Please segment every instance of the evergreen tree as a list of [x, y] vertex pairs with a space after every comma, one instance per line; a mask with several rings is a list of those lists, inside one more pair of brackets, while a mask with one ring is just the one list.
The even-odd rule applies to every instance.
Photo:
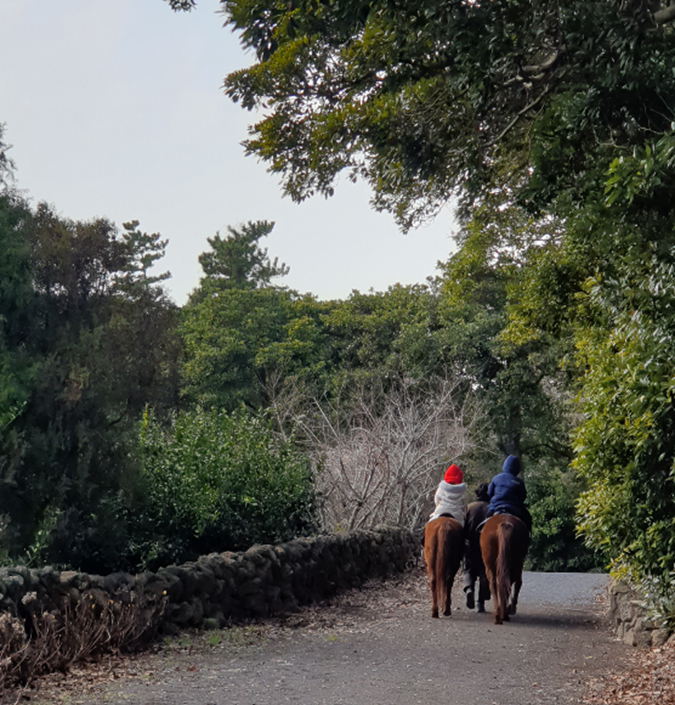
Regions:
[[278, 262], [278, 258], [270, 260], [267, 250], [260, 247], [259, 241], [271, 233], [275, 224], [265, 221], [247, 222], [239, 227], [227, 226], [228, 235], [223, 239], [218, 232], [213, 238], [207, 238], [211, 251], [203, 253], [198, 258], [205, 276], [201, 279], [199, 288], [192, 295], [200, 300], [220, 291], [229, 290], [259, 289], [272, 286], [272, 280], [287, 275], [290, 269], [284, 264]]

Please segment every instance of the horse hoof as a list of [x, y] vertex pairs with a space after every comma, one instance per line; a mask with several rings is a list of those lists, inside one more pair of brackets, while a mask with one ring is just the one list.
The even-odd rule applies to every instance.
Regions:
[[512, 605], [509, 605], [508, 612], [509, 615], [515, 615], [516, 613], [516, 606]]
[[475, 604], [474, 601], [474, 596], [473, 592], [467, 591], [466, 596], [466, 607], [470, 610], [474, 609]]
[[496, 617], [494, 619], [494, 624], [497, 625], [501, 625], [503, 622], [500, 618]]
[[484, 603], [481, 601], [478, 602], [477, 611], [479, 613], [485, 613], [485, 610]]
[[443, 611], [443, 616], [447, 617], [452, 615], [451, 610], [452, 609], [447, 609]]
[[439, 614], [438, 610], [432, 610], [431, 617], [434, 618], [439, 618]]

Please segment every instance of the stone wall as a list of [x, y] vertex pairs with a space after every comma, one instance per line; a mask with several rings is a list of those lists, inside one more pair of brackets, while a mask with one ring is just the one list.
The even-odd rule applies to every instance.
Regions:
[[629, 645], [638, 646], [662, 646], [670, 636], [670, 630], [665, 627], [663, 623], [651, 617], [642, 597], [623, 581], [614, 581], [608, 586], [609, 602], [609, 615], [616, 627], [617, 637]]
[[244, 552], [228, 552], [203, 556], [196, 561], [135, 575], [116, 573], [105, 577], [74, 572], [60, 572], [50, 568], [36, 570], [20, 567], [0, 568], [0, 611], [29, 622], [30, 613], [72, 611], [86, 599], [92, 608], [105, 609], [108, 604], [134, 602], [159, 617], [159, 629], [166, 633], [174, 633], [184, 627], [223, 626], [242, 619], [294, 611], [301, 605], [324, 599], [344, 589], [357, 587], [367, 580], [405, 571], [420, 557], [420, 540], [405, 530], [385, 528], [374, 531], [347, 532], [312, 538], [302, 538], [276, 546], [266, 545], [255, 546]]

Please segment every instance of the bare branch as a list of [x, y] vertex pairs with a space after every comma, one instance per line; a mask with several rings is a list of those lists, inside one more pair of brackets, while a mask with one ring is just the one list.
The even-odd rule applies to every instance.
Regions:
[[401, 380], [389, 391], [376, 394], [362, 390], [334, 404], [313, 400], [314, 414], [303, 414], [299, 421], [317, 471], [317, 489], [323, 500], [320, 509], [324, 526], [332, 531], [338, 528], [370, 528], [385, 523], [416, 529], [423, 524], [431, 508], [431, 493], [437, 482], [439, 469], [472, 448], [483, 416], [472, 395], [467, 395], [457, 378], [438, 381], [435, 388], [422, 390], [410, 380]]

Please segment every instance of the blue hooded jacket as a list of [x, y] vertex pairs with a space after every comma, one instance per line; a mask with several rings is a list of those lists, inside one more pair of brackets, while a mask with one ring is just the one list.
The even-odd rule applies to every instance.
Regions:
[[523, 480], [516, 476], [520, 473], [521, 466], [519, 458], [510, 454], [505, 460], [502, 467], [502, 472], [494, 477], [488, 488], [489, 503], [488, 508], [488, 515], [505, 512], [519, 515], [526, 499], [526, 490]]

